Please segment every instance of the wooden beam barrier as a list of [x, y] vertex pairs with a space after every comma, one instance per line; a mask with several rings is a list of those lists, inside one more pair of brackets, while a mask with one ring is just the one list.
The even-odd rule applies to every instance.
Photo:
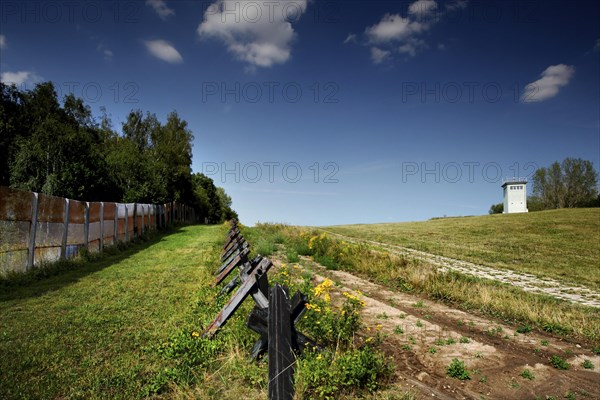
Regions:
[[245, 280], [243, 280], [240, 286], [229, 301], [224, 306], [222, 310], [212, 322], [205, 331], [204, 337], [212, 338], [218, 331], [222, 327], [226, 324], [227, 320], [232, 316], [249, 294], [258, 290], [258, 281], [261, 275], [265, 275], [272, 265], [272, 264], [269, 260], [265, 258], [252, 270]]
[[269, 374], [268, 387], [268, 398], [271, 400], [292, 400], [294, 393], [293, 368], [294, 362], [294, 358], [292, 346], [290, 303], [286, 289], [277, 283], [271, 290], [268, 314], [269, 319], [268, 328], [268, 370]]

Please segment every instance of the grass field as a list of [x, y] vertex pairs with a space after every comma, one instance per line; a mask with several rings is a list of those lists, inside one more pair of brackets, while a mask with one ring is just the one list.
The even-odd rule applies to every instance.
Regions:
[[156, 237], [122, 252], [85, 265], [81, 268], [24, 285], [1, 288], [0, 296], [0, 398], [137, 398], [156, 389], [157, 378], [167, 368], [172, 368], [174, 363], [154, 349], [160, 344], [167, 341], [184, 326], [192, 323], [193, 305], [200, 287], [207, 284], [212, 274], [208, 269], [214, 266], [226, 228], [218, 227], [185, 227], [176, 232]]
[[[173, 398], [220, 399], [263, 399], [267, 397], [268, 366], [264, 357], [259, 362], [249, 359], [250, 350], [259, 336], [246, 327], [246, 319], [254, 304], [247, 300], [213, 339], [202, 338], [202, 333], [221, 309], [229, 297], [217, 295], [221, 288], [212, 286], [228, 225], [182, 227], [168, 233], [156, 234], [118, 252], [111, 248], [104, 256], [52, 265], [33, 274], [0, 280], [0, 399], [43, 399], [66, 398], [99, 399]], [[310, 279], [302, 282], [289, 282], [289, 275], [271, 273], [273, 280], [282, 282], [295, 291], [301, 283], [305, 294], [325, 312], [307, 310], [304, 326], [318, 341], [323, 353], [307, 351], [296, 363], [295, 376], [299, 383], [296, 395], [297, 399], [348, 398], [374, 398], [368, 392], [379, 388], [379, 378], [391, 372], [381, 352], [371, 346], [359, 347], [354, 344], [355, 331], [361, 327], [356, 299], [353, 308], [344, 303], [345, 314], [313, 292]]]
[[[213, 341], [201, 338], [201, 332], [219, 311], [226, 299], [216, 299], [219, 288], [211, 287], [227, 225], [182, 227], [170, 232], [157, 234], [122, 251], [112, 252], [92, 261], [79, 262], [52, 274], [35, 275], [23, 280], [0, 281], [0, 398], [106, 398], [127, 399], [155, 396], [159, 398], [238, 399], [266, 398], [267, 363], [248, 361], [248, 353], [257, 337], [244, 324], [253, 303], [248, 300]], [[441, 273], [427, 263], [396, 256], [370, 245], [349, 243], [316, 230], [278, 225], [265, 225], [243, 230], [255, 253], [287, 258], [288, 263], [296, 263], [305, 255], [329, 269], [341, 269], [373, 280], [398, 291], [443, 302], [465, 310], [476, 310], [494, 319], [564, 337], [582, 339], [596, 346], [600, 344], [600, 310], [525, 292], [511, 286], [454, 273]], [[347, 235], [401, 245], [498, 267], [531, 272], [598, 288], [598, 242], [600, 210], [563, 210], [528, 214], [445, 219], [416, 223], [333, 227], [328, 229]], [[338, 398], [411, 398], [403, 389], [369, 395], [364, 387], [372, 387], [386, 368], [375, 350], [348, 342], [345, 354], [338, 353], [339, 337], [354, 337], [354, 332], [336, 336], [347, 328], [346, 322], [327, 300], [317, 298], [309, 274], [300, 282], [290, 280], [289, 267], [270, 273], [273, 280], [304, 288], [323, 311], [312, 311], [306, 330], [316, 338], [326, 337], [330, 331], [338, 339], [325, 343], [325, 358], [315, 354], [299, 359], [296, 377], [299, 381], [297, 398], [317, 398], [318, 390]], [[334, 370], [344, 372], [335, 375], [339, 382], [328, 375]], [[512, 246], [512, 256], [505, 256], [507, 246]], [[339, 387], [348, 384], [342, 393]]]
[[335, 226], [324, 228], [333, 232], [358, 238], [398, 245], [498, 268], [505, 268], [583, 285], [596, 289], [600, 288], [600, 208], [589, 209], [567, 209], [519, 214], [500, 214], [484, 216], [436, 219], [422, 222]]

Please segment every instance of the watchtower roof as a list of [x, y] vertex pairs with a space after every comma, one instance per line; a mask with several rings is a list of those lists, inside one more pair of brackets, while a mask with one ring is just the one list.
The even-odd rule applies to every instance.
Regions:
[[520, 178], [514, 177], [516, 178], [504, 179], [503, 182], [502, 187], [504, 187], [508, 185], [519, 184], [527, 184], [527, 178]]

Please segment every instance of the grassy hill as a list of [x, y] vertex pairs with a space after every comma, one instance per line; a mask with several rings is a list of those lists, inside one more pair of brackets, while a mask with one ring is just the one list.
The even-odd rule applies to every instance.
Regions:
[[600, 288], [600, 208], [589, 209], [566, 209], [520, 214], [501, 214], [471, 217], [435, 219], [421, 222], [334, 226], [325, 229], [341, 234], [381, 242], [389, 243], [498, 268], [503, 268], [550, 277], [595, 288]]

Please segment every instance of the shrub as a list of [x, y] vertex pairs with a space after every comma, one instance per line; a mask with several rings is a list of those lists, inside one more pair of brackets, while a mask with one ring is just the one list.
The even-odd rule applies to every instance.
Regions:
[[535, 378], [534, 374], [528, 369], [526, 369], [519, 375], [524, 378], [530, 380], [534, 380]]
[[583, 368], [588, 369], [594, 369], [594, 364], [588, 359], [584, 360], [581, 364]]
[[549, 360], [551, 365], [555, 368], [561, 370], [567, 370], [571, 367], [570, 366], [565, 360], [558, 356], [554, 355], [555, 356], [551, 356]]
[[524, 325], [520, 325], [517, 329], [516, 332], [523, 334], [524, 334], [528, 333], [532, 331], [532, 327], [526, 324], [522, 324]]
[[466, 368], [464, 362], [454, 358], [450, 364], [447, 369], [447, 375], [451, 377], [456, 378], [460, 380], [467, 380], [471, 379], [470, 372]]

